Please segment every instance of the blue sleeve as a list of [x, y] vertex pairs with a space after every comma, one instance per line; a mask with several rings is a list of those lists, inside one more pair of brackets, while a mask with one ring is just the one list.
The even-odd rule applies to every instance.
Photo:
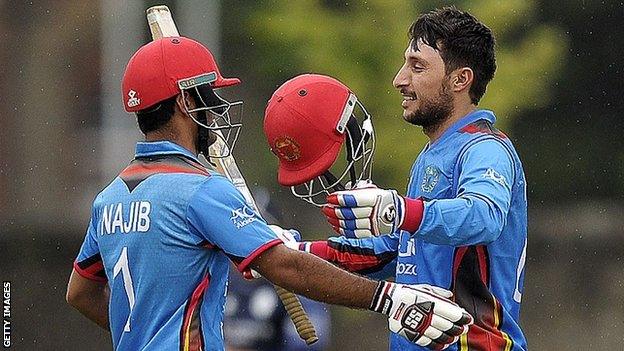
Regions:
[[422, 237], [426, 241], [434, 244], [460, 246], [482, 244], [488, 244], [498, 238], [505, 224], [511, 203], [512, 185], [514, 181], [514, 165], [513, 160], [506, 147], [499, 141], [495, 139], [486, 139], [469, 147], [458, 161], [460, 165], [457, 190], [457, 197], [452, 199], [439, 199], [425, 202], [422, 224], [416, 234]]
[[371, 237], [355, 239], [342, 236], [338, 237], [332, 237], [325, 241], [310, 242], [302, 243], [302, 249], [313, 254], [346, 270], [367, 276], [370, 278], [379, 280], [394, 277], [395, 273], [399, 241], [398, 234], [388, 234], [377, 237]]
[[74, 264], [74, 268], [82, 277], [96, 281], [107, 281], [104, 267], [97, 241], [97, 229], [98, 217], [96, 208], [94, 204], [91, 216], [84, 240]]
[[222, 250], [237, 266], [238, 270], [243, 271], [252, 260], [265, 250], [281, 242], [259, 214], [247, 204], [243, 196], [230, 181], [220, 175], [213, 175], [205, 181], [195, 193], [189, 203], [187, 214], [189, 229], [195, 235]]

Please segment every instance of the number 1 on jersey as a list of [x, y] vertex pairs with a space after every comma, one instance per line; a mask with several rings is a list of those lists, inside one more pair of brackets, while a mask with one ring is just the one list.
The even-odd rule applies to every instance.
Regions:
[[113, 280], [121, 272], [123, 280], [123, 283], [127, 297], [128, 297], [130, 312], [126, 323], [124, 328], [124, 332], [130, 332], [130, 318], [135, 302], [135, 298], [133, 286], [129, 268], [128, 261], [127, 247], [123, 247], [121, 254], [117, 262], [114, 267], [113, 272]]

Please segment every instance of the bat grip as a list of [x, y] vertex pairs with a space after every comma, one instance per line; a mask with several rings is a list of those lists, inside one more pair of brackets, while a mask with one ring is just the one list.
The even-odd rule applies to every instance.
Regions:
[[314, 327], [308, 316], [303, 308], [299, 299], [295, 294], [281, 287], [274, 285], [276, 291], [286, 310], [295, 326], [297, 332], [301, 339], [305, 341], [307, 345], [311, 345], [318, 341], [315, 328]]

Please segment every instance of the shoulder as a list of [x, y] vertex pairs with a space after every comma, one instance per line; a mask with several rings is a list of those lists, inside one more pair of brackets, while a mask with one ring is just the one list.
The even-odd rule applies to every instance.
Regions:
[[515, 152], [513, 145], [507, 135], [497, 128], [491, 120], [484, 118], [475, 121], [461, 128], [457, 132], [457, 141], [456, 148], [458, 151], [458, 160], [464, 159], [467, 155], [481, 154], [485, 156], [490, 156], [494, 157], [500, 155], [513, 161]]
[[226, 177], [217, 173], [213, 173], [210, 177], [204, 178], [202, 182], [197, 187], [190, 198], [189, 207], [203, 207], [207, 205], [216, 206], [226, 204], [239, 204], [243, 198], [243, 196], [230, 180]]
[[503, 140], [508, 139], [507, 135], [495, 127], [493, 123], [486, 119], [480, 119], [465, 126], [459, 129], [457, 133], [464, 134], [470, 138], [477, 138], [485, 136], [491, 136], [498, 139]]

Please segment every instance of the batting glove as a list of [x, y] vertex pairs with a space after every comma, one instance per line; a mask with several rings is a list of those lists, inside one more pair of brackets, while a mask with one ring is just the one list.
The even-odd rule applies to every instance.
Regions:
[[[284, 229], [276, 225], [268, 225], [269, 227], [284, 244], [286, 246], [291, 249], [298, 250], [299, 248], [299, 241], [301, 241], [301, 237], [300, 233], [296, 230], [292, 229]], [[250, 268], [249, 268], [242, 272], [243, 277], [248, 280], [257, 279], [261, 277], [260, 273]]]
[[378, 188], [370, 182], [366, 187], [349, 190], [334, 192], [327, 197], [327, 204], [322, 210], [335, 231], [342, 235], [352, 238], [360, 238], [392, 233], [400, 229], [415, 231], [418, 227], [422, 218], [423, 202], [419, 200], [407, 199], [400, 195], [394, 190], [386, 190]]
[[284, 229], [276, 225], [269, 225], [269, 226], [277, 236], [284, 244], [286, 246], [294, 250], [298, 250], [299, 246], [299, 242], [301, 241], [301, 234], [297, 230], [293, 229]]
[[425, 284], [407, 285], [381, 281], [377, 289], [371, 305], [371, 310], [388, 315], [390, 331], [398, 334], [417, 345], [436, 350], [442, 350], [458, 341], [460, 336], [468, 331], [468, 327], [473, 323], [473, 317], [462, 308], [449, 299], [453, 295], [450, 291]]

